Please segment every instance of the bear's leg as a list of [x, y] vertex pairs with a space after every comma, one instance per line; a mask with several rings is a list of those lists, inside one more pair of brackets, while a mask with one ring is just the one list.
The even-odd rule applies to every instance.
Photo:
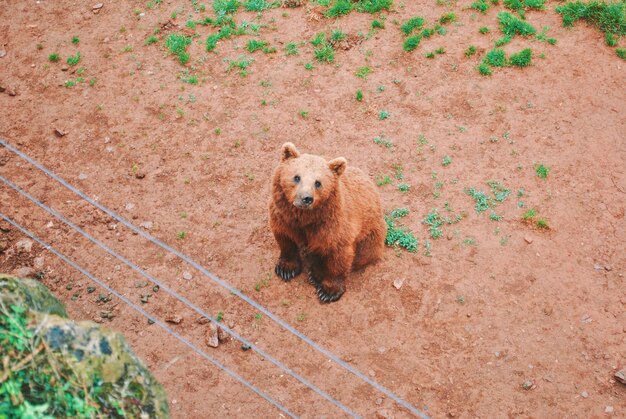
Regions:
[[275, 273], [285, 281], [289, 281], [296, 276], [300, 274], [302, 266], [301, 260], [300, 259], [298, 246], [289, 238], [283, 235], [275, 235], [276, 240], [278, 243], [281, 251], [279, 259], [275, 267]]
[[339, 300], [345, 291], [345, 279], [351, 268], [352, 264], [353, 255], [351, 251], [347, 250], [326, 255], [315, 253], [307, 255], [307, 262], [309, 269], [309, 280], [316, 288], [317, 294], [321, 302], [333, 302]]
[[385, 238], [380, 229], [373, 229], [364, 239], [357, 243], [356, 250], [356, 254], [353, 263], [352, 269], [357, 270], [361, 269], [368, 265], [376, 262], [381, 259], [384, 251], [384, 246]]

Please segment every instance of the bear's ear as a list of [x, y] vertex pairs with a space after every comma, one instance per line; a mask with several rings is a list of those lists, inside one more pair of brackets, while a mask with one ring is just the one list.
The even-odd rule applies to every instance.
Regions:
[[341, 176], [344, 172], [346, 168], [347, 164], [347, 162], [345, 158], [341, 157], [339, 157], [328, 162], [328, 166], [333, 173], [337, 176]]
[[281, 161], [285, 161], [290, 159], [299, 157], [300, 155], [299, 151], [298, 151], [293, 143], [288, 142], [284, 144], [283, 143], [281, 154]]

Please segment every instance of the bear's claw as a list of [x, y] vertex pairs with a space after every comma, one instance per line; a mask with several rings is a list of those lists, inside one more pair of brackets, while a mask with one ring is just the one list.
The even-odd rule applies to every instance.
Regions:
[[300, 273], [300, 269], [295, 269], [291, 270], [284, 268], [279, 264], [278, 263], [275, 267], [275, 273], [285, 281], [289, 281], [299, 274]]
[[326, 303], [330, 303], [339, 300], [345, 291], [343, 290], [337, 293], [333, 294], [327, 292], [323, 287], [319, 286], [318, 285], [316, 292], [321, 302]]

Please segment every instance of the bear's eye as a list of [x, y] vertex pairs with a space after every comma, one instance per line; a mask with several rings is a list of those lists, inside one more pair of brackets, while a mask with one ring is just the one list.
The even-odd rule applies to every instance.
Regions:
[[301, 179], [300, 176], [296, 175], [293, 179], [295, 183], [299, 183]]
[[322, 186], [320, 181], [315, 181], [315, 187], [318, 189]]

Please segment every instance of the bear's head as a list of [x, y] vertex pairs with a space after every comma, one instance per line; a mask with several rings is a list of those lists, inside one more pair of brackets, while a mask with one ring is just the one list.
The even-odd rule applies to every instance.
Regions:
[[286, 200], [301, 209], [313, 209], [325, 202], [336, 193], [339, 178], [344, 173], [347, 163], [345, 158], [341, 157], [328, 161], [316, 155], [300, 154], [293, 143], [285, 143], [282, 147], [278, 181]]

